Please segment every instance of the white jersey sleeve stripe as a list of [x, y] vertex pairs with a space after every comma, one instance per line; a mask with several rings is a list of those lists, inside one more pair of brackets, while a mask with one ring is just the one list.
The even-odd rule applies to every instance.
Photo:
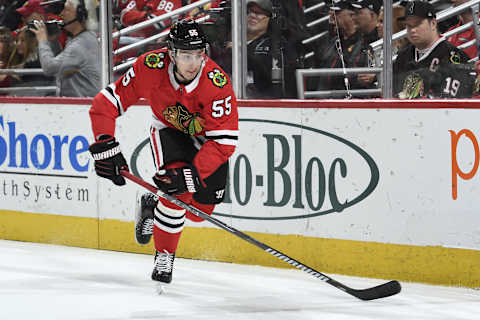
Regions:
[[100, 92], [106, 99], [110, 101], [110, 102], [113, 106], [114, 107], [118, 110], [118, 107], [116, 99], [113, 96], [107, 89], [102, 89]]
[[206, 131], [205, 134], [208, 139], [208, 137], [221, 136], [234, 136], [238, 137], [239, 133], [239, 131], [237, 130], [212, 130], [210, 131]]
[[124, 109], [119, 95], [116, 92], [116, 87], [114, 83], [113, 83], [108, 86], [109, 87], [112, 89], [114, 97], [118, 101], [118, 105], [120, 114], [121, 116], [124, 112]]
[[115, 93], [115, 86], [114, 84], [110, 84], [104, 89], [99, 92], [106, 98], [107, 98], [117, 110], [120, 116], [124, 113], [123, 107], [121, 103], [120, 97]]
[[224, 145], [237, 146], [237, 140], [229, 139], [215, 139], [214, 141], [220, 144]]

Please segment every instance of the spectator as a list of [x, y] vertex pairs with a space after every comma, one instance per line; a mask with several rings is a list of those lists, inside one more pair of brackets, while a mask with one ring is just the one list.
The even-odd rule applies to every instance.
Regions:
[[24, 3], [24, 5], [16, 10], [21, 16], [21, 18], [23, 25], [25, 25], [29, 22], [36, 20], [38, 20], [45, 21], [46, 19], [45, 7], [40, 5], [42, 1], [43, 0], [28, 0], [28, 1]]
[[[163, 14], [168, 13], [182, 6], [182, 0], [131, 0], [125, 8], [121, 12], [121, 17], [120, 15], [121, 23], [125, 26], [130, 26], [145, 21], [150, 20]], [[132, 36], [145, 37], [151, 36], [164, 30], [170, 26], [171, 21], [168, 19], [156, 23], [151, 26], [131, 34]]]
[[97, 31], [96, 5], [94, 0], [67, 0], [61, 15], [63, 16], [65, 24], [64, 28], [71, 36], [63, 51], [55, 56], [54, 52], [49, 44], [46, 28], [44, 23], [40, 21], [35, 21], [35, 25], [36, 29], [32, 30], [36, 35], [39, 45], [39, 54], [42, 70], [48, 75], [55, 75], [60, 96], [81, 97], [94, 97], [101, 87], [100, 62], [100, 50], [95, 31]]
[[[471, 28], [456, 34], [448, 38], [448, 41], [457, 47], [469, 41], [476, 39], [474, 29], [472, 26]], [[448, 31], [455, 29], [465, 24], [473, 21], [473, 16], [471, 10], [467, 9], [461, 13], [458, 17], [458, 23], [447, 30]], [[478, 57], [478, 52], [477, 45], [479, 44], [475, 44], [462, 50], [470, 57], [470, 59]], [[456, 7], [471, 0], [451, 0], [453, 7]]]
[[[43, 21], [54, 20], [60, 20], [60, 17], [50, 12], [47, 13], [46, 7], [41, 5], [42, 1], [40, 0], [28, 0], [23, 6], [16, 10], [17, 13], [21, 15], [22, 23], [19, 27], [15, 32], [18, 33], [29, 23], [33, 22], [35, 20]], [[59, 30], [57, 32], [61, 32], [58, 37], [58, 40], [62, 48], [64, 47], [67, 37], [66, 33]], [[54, 46], [58, 46], [58, 42], [55, 41]], [[52, 4], [47, 8], [51, 8]]]
[[[4, 27], [0, 27], [0, 69], [6, 68], [8, 64], [8, 60], [14, 50], [14, 46], [15, 46], [13, 37], [9, 28]], [[10, 75], [6, 74], [0, 74], [0, 88], [10, 87], [14, 81], [16, 79]], [[0, 95], [5, 95], [8, 93], [0, 93]]]
[[[404, 16], [405, 12], [404, 6], [400, 6], [394, 5], [392, 9], [393, 9], [393, 25], [392, 34], [398, 33], [405, 28], [405, 24], [404, 20], [399, 21], [400, 17]], [[408, 38], [404, 38], [402, 39], [398, 39], [393, 42], [393, 54], [397, 54], [400, 49], [408, 44]], [[383, 38], [383, 8], [382, 8], [379, 15], [377, 27], [377, 31], [379, 35], [379, 38]]]
[[14, 50], [15, 45], [15, 41], [12, 35], [10, 30], [6, 27], [0, 26], [0, 61], [2, 61], [6, 63]]
[[362, 43], [364, 48], [367, 48], [369, 44], [379, 39], [378, 31], [376, 27], [378, 23], [379, 14], [382, 6], [382, 3], [378, 0], [359, 0], [356, 2], [352, 3], [352, 5], [355, 9], [355, 13], [353, 17], [358, 31], [360, 32], [361, 36]]
[[396, 60], [393, 65], [393, 71], [395, 87], [395, 93], [401, 98], [467, 97], [472, 97], [474, 80], [469, 74], [472, 68], [460, 64], [465, 63], [470, 59], [465, 53], [440, 36], [433, 6], [429, 2], [413, 1], [407, 4], [405, 14], [401, 19], [405, 21], [407, 29], [407, 36], [410, 43], [407, 47], [400, 51]]
[[[358, 58], [356, 65], [360, 67], [369, 67], [374, 66], [374, 57], [373, 52], [370, 46], [371, 43], [379, 39], [379, 36], [377, 28], [378, 22], [378, 17], [382, 4], [379, 0], [359, 0], [351, 5], [355, 7], [355, 12], [354, 19], [357, 29], [360, 33], [360, 39], [362, 48], [362, 52]], [[377, 87], [374, 83], [376, 80], [376, 74], [360, 74], [356, 76], [359, 87], [370, 88]]]
[[[272, 20], [273, 8], [272, 4], [270, 0], [247, 0], [247, 93], [247, 97], [262, 99], [270, 98], [295, 97], [296, 93], [295, 70], [297, 67], [297, 54], [294, 42], [287, 42], [285, 38], [280, 34], [280, 30], [275, 28], [276, 26]], [[227, 73], [231, 74], [231, 42], [228, 42], [226, 48], [221, 57], [215, 58]], [[274, 58], [278, 61], [277, 65], [273, 63]]]
[[[16, 41], [16, 46], [12, 55], [8, 63], [8, 68], [37, 69], [41, 68], [38, 52], [38, 43], [33, 33], [26, 28], [23, 28], [17, 36]], [[29, 74], [20, 76], [19, 79], [18, 86], [25, 87], [48, 86], [55, 86], [55, 77], [39, 74]], [[22, 91], [15, 94], [17, 95], [26, 96], [37, 95], [38, 93], [32, 90], [33, 91]]]
[[[321, 52], [317, 52], [316, 61], [315, 65], [319, 68], [333, 68], [356, 67], [362, 48], [362, 44], [360, 40], [360, 35], [357, 31], [355, 23], [353, 18], [354, 14], [354, 8], [349, 1], [341, 0], [336, 0], [330, 8], [329, 28], [331, 37], [327, 46], [322, 48]], [[349, 91], [355, 83], [357, 76], [326, 76], [321, 78], [317, 85], [319, 90], [345, 90]]]
[[26, 0], [17, 0], [13, 1], [9, 0], [0, 0], [0, 26], [4, 26], [10, 29], [10, 30], [14, 30], [18, 28], [21, 23], [21, 16], [16, 10], [23, 6]]
[[[248, 68], [247, 75], [247, 96], [250, 98], [269, 98], [296, 97], [295, 71], [297, 60], [297, 54], [294, 42], [289, 42], [280, 34], [281, 30], [275, 28], [279, 27], [272, 18], [273, 10], [272, 4], [270, 0], [247, 0], [247, 64]], [[275, 65], [273, 59], [277, 60], [278, 65]]]
[[113, 1], [114, 7], [113, 9], [115, 14], [115, 12], [120, 12], [127, 7], [130, 2], [135, 0], [115, 0]]
[[282, 34], [288, 42], [294, 42], [296, 51], [302, 57], [307, 49], [310, 51], [315, 48], [305, 48], [301, 42], [310, 36], [310, 34], [307, 30], [306, 25], [306, 18], [302, 7], [303, 3], [302, 0], [294, 1], [296, 0], [271, 0], [272, 2], [275, 16], [278, 16]]

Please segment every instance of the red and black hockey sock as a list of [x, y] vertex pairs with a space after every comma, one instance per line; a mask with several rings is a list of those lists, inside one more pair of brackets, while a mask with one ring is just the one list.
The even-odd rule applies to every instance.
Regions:
[[154, 225], [153, 232], [154, 244], [156, 251], [161, 252], [167, 251], [170, 253], [175, 253], [185, 222], [185, 210], [163, 199], [159, 199], [157, 206], [154, 211]]

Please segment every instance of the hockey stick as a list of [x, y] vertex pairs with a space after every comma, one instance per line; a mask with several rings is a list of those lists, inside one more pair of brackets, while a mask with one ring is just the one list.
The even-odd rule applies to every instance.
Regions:
[[353, 289], [339, 282], [320, 272], [313, 269], [298, 261], [263, 243], [213, 217], [194, 207], [189, 205], [174, 197], [162, 192], [149, 183], [125, 170], [119, 170], [122, 176], [135, 183], [142, 186], [159, 197], [163, 198], [205, 220], [264, 250], [277, 258], [301, 270], [306, 272], [323, 281], [345, 292], [362, 300], [372, 300], [391, 296], [400, 292], [401, 288], [399, 281], [393, 280], [377, 286], [365, 289]]

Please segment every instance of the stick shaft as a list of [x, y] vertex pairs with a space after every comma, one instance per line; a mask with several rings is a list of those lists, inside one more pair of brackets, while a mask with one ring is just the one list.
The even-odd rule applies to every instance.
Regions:
[[[382, 294], [375, 295], [374, 292], [369, 292], [368, 289], [360, 290], [356, 290], [349, 287], [314, 269], [269, 246], [213, 217], [194, 207], [183, 202], [175, 197], [162, 192], [154, 186], [140, 178], [139, 178], [127, 171], [121, 170], [121, 175], [135, 183], [142, 186], [151, 192], [159, 196], [180, 207], [189, 211], [193, 214], [223, 229], [248, 242], [262, 249], [277, 258], [329, 284], [362, 300], [371, 300], [394, 294], [400, 291], [394, 292], [397, 289], [395, 285], [399, 283], [396, 280], [392, 287], [392, 281], [378, 287], [370, 288], [370, 290], [387, 285], [390, 285], [392, 292], [386, 292]], [[365, 299], [361, 296], [363, 291], [369, 298]]]

